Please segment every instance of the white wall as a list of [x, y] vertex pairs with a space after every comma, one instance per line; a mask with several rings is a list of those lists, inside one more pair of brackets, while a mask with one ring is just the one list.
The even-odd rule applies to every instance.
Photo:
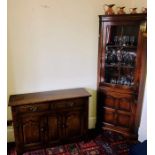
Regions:
[[147, 139], [147, 90], [145, 85], [145, 90], [144, 94], [143, 103], [142, 111], [141, 120], [139, 131], [138, 135], [139, 133], [139, 137], [138, 140], [142, 142]]
[[[139, 9], [146, 4], [146, 0], [140, 1], [128, 0], [124, 1], [120, 0], [57, 0], [8, 0], [8, 60], [7, 58], [8, 66], [8, 98], [10, 94], [25, 93], [43, 91], [61, 89], [67, 88], [84, 87], [92, 94], [92, 98], [90, 99], [89, 116], [89, 128], [95, 127], [96, 111], [96, 94], [97, 70], [98, 40], [98, 14], [104, 14], [103, 5], [106, 4], [114, 3], [118, 6], [126, 6], [126, 11], [128, 11], [130, 7], [138, 6]], [[8, 111], [8, 119], [11, 119], [11, 113], [9, 108]]]

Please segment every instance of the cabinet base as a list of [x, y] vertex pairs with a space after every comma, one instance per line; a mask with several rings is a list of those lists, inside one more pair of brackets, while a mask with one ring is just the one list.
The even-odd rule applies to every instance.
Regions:
[[123, 135], [127, 138], [127, 141], [132, 142], [133, 142], [136, 141], [134, 142], [138, 141], [138, 134], [130, 133], [132, 132], [121, 131], [117, 129], [108, 127], [102, 127], [102, 130], [107, 130], [119, 133]]

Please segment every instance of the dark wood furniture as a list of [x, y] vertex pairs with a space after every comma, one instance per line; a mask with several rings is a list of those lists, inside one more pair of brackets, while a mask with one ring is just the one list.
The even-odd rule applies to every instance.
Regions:
[[90, 95], [86, 90], [82, 88], [76, 89], [71, 89], [52, 91], [34, 93], [15, 95], [10, 95], [9, 106], [11, 106], [12, 111], [14, 131], [15, 137], [16, 147], [18, 155], [20, 155], [24, 152], [31, 150], [55, 145], [60, 144], [64, 142], [70, 142], [76, 140], [80, 138], [86, 134], [88, 129], [88, 99]]
[[137, 139], [138, 135], [138, 130], [140, 122], [140, 117], [143, 94], [143, 90], [145, 83], [144, 77], [145, 77], [146, 58], [144, 58], [146, 55], [146, 50], [141, 49], [144, 42], [142, 40], [142, 31], [144, 31], [146, 24], [146, 14], [127, 14], [123, 15], [99, 15], [99, 41], [98, 64], [98, 69], [97, 92], [98, 96], [97, 113], [97, 121], [96, 125], [97, 129], [105, 129], [115, 131], [123, 134], [130, 139]]

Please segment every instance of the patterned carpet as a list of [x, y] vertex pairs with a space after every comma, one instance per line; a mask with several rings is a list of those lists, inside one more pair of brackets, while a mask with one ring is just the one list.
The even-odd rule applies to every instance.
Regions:
[[[35, 151], [25, 153], [22, 155], [128, 155], [129, 150], [129, 146], [126, 141], [124, 137], [120, 134], [117, 134], [113, 132], [109, 131], [104, 131], [103, 133], [99, 135], [94, 137], [93, 139], [85, 141], [81, 141], [77, 143], [74, 143], [63, 145], [58, 146]], [[16, 153], [15, 148], [12, 148], [12, 149], [8, 151], [8, 155], [16, 155]]]

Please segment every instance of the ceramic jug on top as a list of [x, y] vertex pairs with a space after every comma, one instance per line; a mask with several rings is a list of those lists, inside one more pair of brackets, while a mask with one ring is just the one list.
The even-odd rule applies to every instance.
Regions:
[[147, 13], [147, 8], [143, 7], [142, 8], [142, 13]]
[[130, 13], [131, 14], [136, 14], [137, 12], [137, 8], [131, 8], [129, 9]]
[[[114, 5], [115, 7], [115, 4], [110, 4], [108, 5], [106, 4], [104, 5], [105, 15], [111, 15], [115, 14], [113, 8]], [[106, 10], [106, 8], [107, 8], [107, 9]]]
[[117, 14], [126, 14], [126, 12], [124, 10], [125, 7], [124, 6], [122, 7], [118, 7], [119, 11], [118, 9]]

